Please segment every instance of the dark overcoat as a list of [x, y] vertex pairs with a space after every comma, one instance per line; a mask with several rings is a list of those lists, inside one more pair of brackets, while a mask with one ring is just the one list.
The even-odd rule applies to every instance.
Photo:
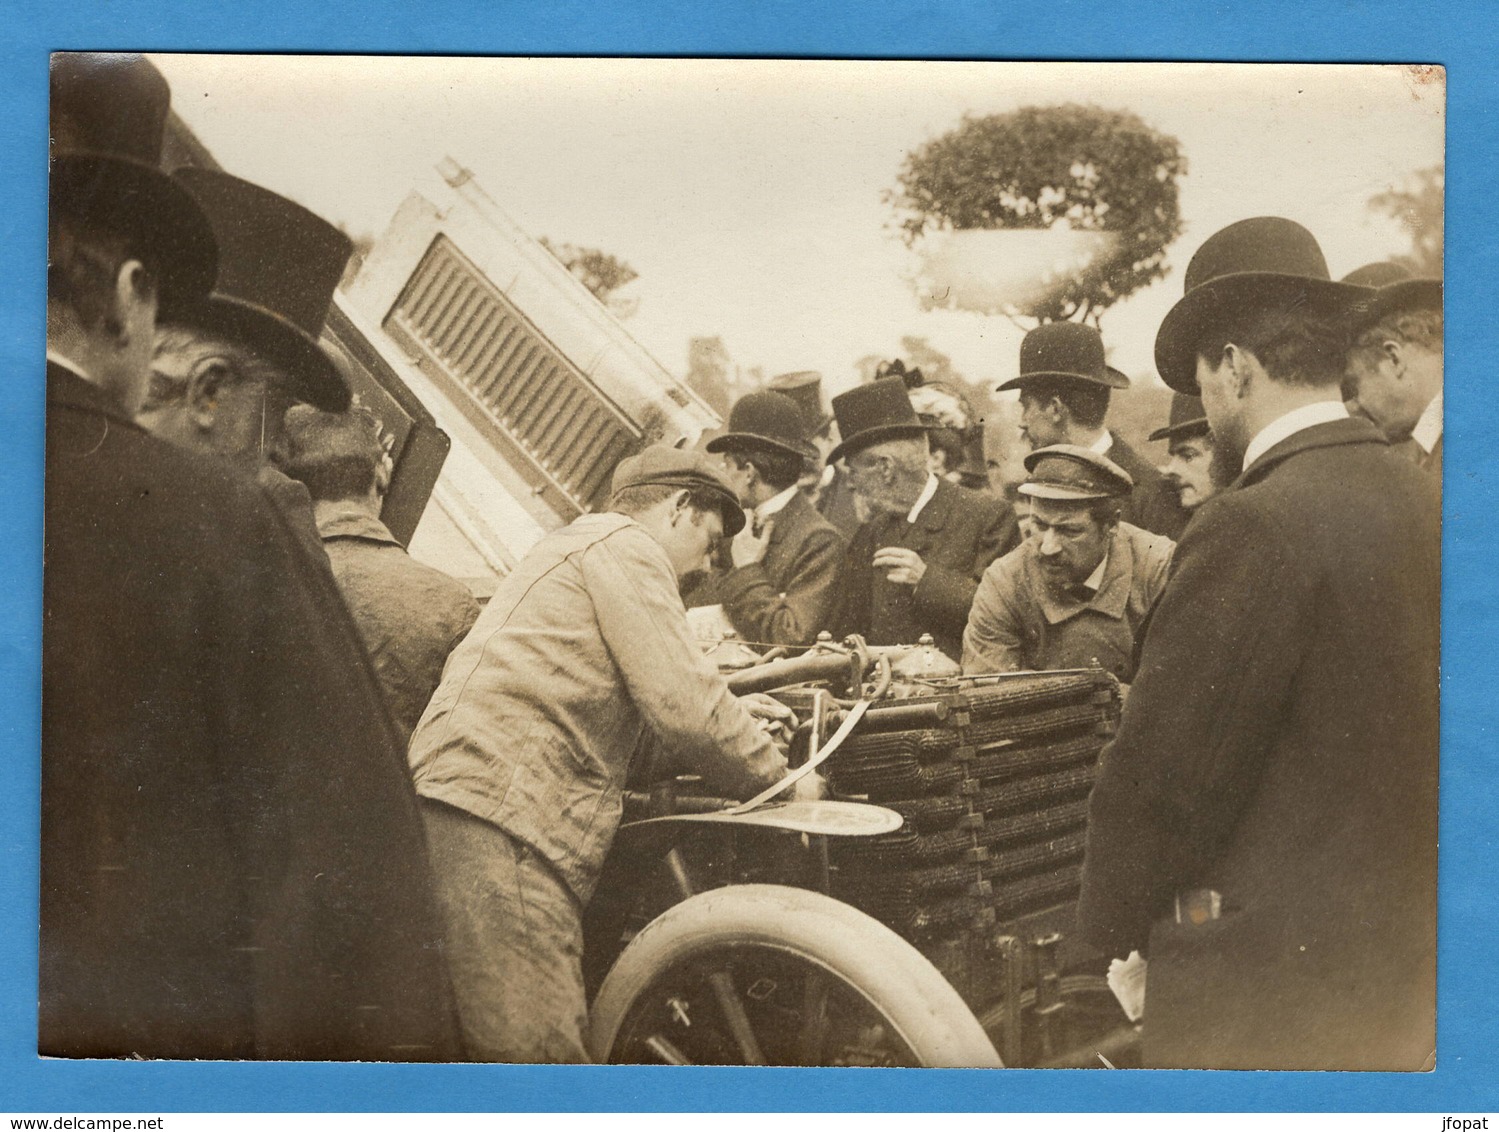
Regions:
[[[1173, 574], [1146, 630], [1139, 672], [1093, 793], [1080, 914], [1083, 931], [1110, 954], [1148, 951], [1145, 1052], [1148, 1065], [1288, 1069], [1418, 1069], [1433, 1055], [1438, 736], [1439, 516], [1429, 477], [1393, 453], [1368, 421], [1344, 420], [1307, 427], [1267, 451], [1236, 484], [1202, 505], [1177, 547]], [[1194, 925], [1191, 912], [1203, 889], [1221, 894], [1221, 916]]]
[[1109, 432], [1113, 442], [1105, 456], [1129, 474], [1135, 485], [1121, 515], [1122, 520], [1138, 528], [1178, 540], [1191, 513], [1181, 507], [1179, 494], [1165, 481], [1160, 471], [1115, 433]]
[[792, 646], [812, 643], [819, 631], [829, 627], [846, 541], [799, 491], [770, 521], [772, 526], [764, 559], [760, 563], [733, 568], [716, 580], [716, 590], [727, 616], [742, 639], [767, 644]]
[[423, 836], [406, 763], [352, 624], [326, 567], [305, 553], [271, 499], [247, 478], [153, 438], [114, 411], [96, 388], [61, 367], [49, 366], [45, 496], [39, 1050], [58, 1056], [450, 1060], [458, 1051]]
[[[940, 481], [935, 493], [912, 524], [904, 514], [881, 513], [861, 526], [848, 548], [839, 582], [839, 606], [834, 618], [834, 638], [857, 632], [876, 645], [916, 644], [923, 633], [931, 633], [938, 648], [955, 661], [962, 656], [962, 637], [980, 578], [991, 562], [1019, 544], [1020, 536], [1014, 509], [1007, 501]], [[916, 551], [927, 565], [923, 578], [915, 587], [888, 581], [886, 569], [877, 569], [871, 564], [876, 550], [893, 546]]]

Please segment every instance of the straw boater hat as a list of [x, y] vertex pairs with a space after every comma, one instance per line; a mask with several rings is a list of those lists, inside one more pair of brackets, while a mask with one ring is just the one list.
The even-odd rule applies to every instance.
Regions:
[[1063, 321], [1042, 324], [1027, 333], [1021, 343], [1019, 374], [999, 385], [996, 391], [1023, 389], [1028, 385], [1040, 381], [1052, 382], [1061, 381], [1125, 390], [1131, 384], [1125, 375], [1107, 364], [1101, 334], [1096, 328], [1083, 324]]
[[733, 536], [744, 528], [746, 519], [736, 493], [709, 460], [700, 452], [653, 445], [621, 461], [614, 470], [610, 494], [616, 494], [628, 487], [658, 485], [689, 489], [708, 489], [722, 517], [725, 536]]
[[219, 259], [215, 238], [207, 216], [183, 187], [159, 169], [164, 129], [170, 103], [169, 85], [152, 64], [139, 54], [59, 53], [53, 56], [50, 78], [51, 173], [49, 187], [49, 206], [59, 213], [127, 239], [150, 264], [157, 277], [159, 312], [169, 313], [206, 294], [214, 284]]
[[1129, 494], [1134, 486], [1132, 477], [1114, 462], [1090, 449], [1074, 445], [1058, 444], [1037, 449], [1025, 455], [1024, 464], [1029, 476], [1017, 489], [1019, 493], [1033, 498], [1069, 502], [1085, 502], [1122, 497]]
[[1350, 321], [1355, 332], [1378, 322], [1387, 314], [1397, 311], [1424, 310], [1441, 311], [1443, 306], [1443, 281], [1437, 278], [1417, 277], [1400, 264], [1384, 261], [1360, 267], [1343, 278], [1342, 282], [1370, 289], [1369, 293], [1350, 307]]
[[781, 393], [770, 390], [759, 390], [740, 398], [731, 409], [727, 431], [707, 443], [705, 447], [708, 452], [738, 452], [757, 449], [781, 453], [803, 459], [817, 459], [817, 450], [806, 437], [807, 419], [795, 401]]
[[1323, 253], [1312, 234], [1300, 224], [1279, 217], [1258, 217], [1236, 222], [1214, 234], [1196, 251], [1186, 270], [1184, 297], [1169, 310], [1158, 331], [1155, 346], [1156, 369], [1171, 389], [1195, 396], [1201, 395], [1196, 378], [1197, 346], [1203, 336], [1220, 326], [1228, 316], [1245, 309], [1290, 311], [1299, 308], [1332, 316], [1345, 314], [1352, 302], [1368, 296], [1367, 289], [1331, 280]]
[[1174, 392], [1167, 425], [1151, 432], [1148, 437], [1149, 441], [1185, 439], [1209, 433], [1210, 429], [1200, 398]]
[[842, 441], [827, 455], [828, 464], [872, 445], [893, 439], [923, 437], [927, 431], [911, 404], [905, 381], [899, 376], [890, 376], [861, 386], [833, 398], [832, 404]]
[[203, 329], [221, 331], [262, 351], [299, 384], [300, 397], [319, 408], [339, 413], [350, 405], [350, 389], [344, 376], [318, 343], [332, 298], [353, 249], [347, 235], [300, 205], [252, 183], [216, 170], [187, 168], [175, 173], [210, 217], [221, 251], [218, 283], [211, 296], [189, 316], [190, 323]]

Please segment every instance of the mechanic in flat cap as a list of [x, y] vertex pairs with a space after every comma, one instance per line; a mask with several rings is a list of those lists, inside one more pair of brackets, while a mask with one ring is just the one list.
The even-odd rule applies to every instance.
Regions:
[[627, 769], [646, 729], [678, 767], [702, 776], [711, 793], [745, 799], [778, 779], [788, 764], [762, 719], [795, 725], [789, 711], [768, 697], [736, 698], [690, 636], [678, 578], [703, 567], [716, 541], [739, 532], [746, 520], [738, 498], [707, 455], [656, 445], [622, 461], [615, 473], [609, 511], [584, 515], [542, 539], [502, 582], [472, 630], [448, 660], [442, 680], [413, 736], [409, 753], [429, 840], [462, 1031], [471, 1058], [515, 1062], [586, 1062], [582, 917], [619, 823]]
[[1133, 681], [1136, 633], [1166, 582], [1174, 542], [1121, 521], [1120, 513], [1134, 486], [1131, 477], [1113, 461], [1081, 446], [1055, 445], [1029, 452], [1024, 461], [1029, 477], [1017, 490], [1030, 501], [1031, 534], [1019, 547], [989, 567], [979, 585], [963, 640], [964, 674], [1102, 667], [1126, 684]]

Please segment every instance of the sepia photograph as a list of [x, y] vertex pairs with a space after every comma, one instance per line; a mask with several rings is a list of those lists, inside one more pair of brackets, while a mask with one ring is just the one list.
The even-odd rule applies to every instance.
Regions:
[[1440, 65], [73, 53], [50, 59], [37, 1053], [43, 1058], [848, 1067], [1429, 1071], [1436, 1069], [1446, 73]]

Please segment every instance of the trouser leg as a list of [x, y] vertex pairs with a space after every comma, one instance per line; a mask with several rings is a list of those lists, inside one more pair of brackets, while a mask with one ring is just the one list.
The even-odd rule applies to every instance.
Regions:
[[582, 938], [581, 909], [569, 889], [547, 862], [525, 845], [491, 824], [453, 807], [423, 799], [421, 804], [438, 898], [445, 924], [449, 962], [461, 1027], [469, 1056], [475, 1060], [534, 1063], [586, 1062], [586, 1007], [581, 966]]

